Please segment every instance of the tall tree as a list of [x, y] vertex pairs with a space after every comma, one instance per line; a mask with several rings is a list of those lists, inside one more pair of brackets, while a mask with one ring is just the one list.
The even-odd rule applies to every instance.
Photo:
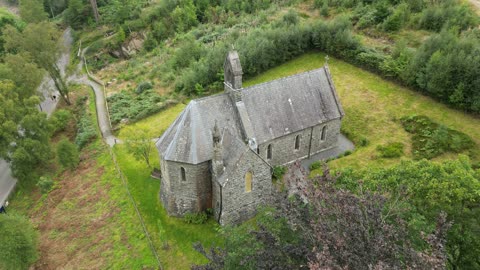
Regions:
[[7, 54], [4, 59], [4, 63], [0, 63], [0, 78], [8, 79], [15, 83], [17, 92], [22, 100], [36, 94], [36, 90], [42, 79], [44, 74], [44, 71], [36, 65], [28, 54]]
[[5, 30], [5, 49], [12, 52], [29, 53], [35, 63], [40, 67], [47, 71], [54, 83], [61, 96], [69, 106], [71, 103], [69, 97], [69, 90], [66, 83], [59, 66], [57, 64], [57, 60], [62, 47], [59, 41], [60, 34], [53, 24], [44, 21], [37, 24], [30, 24], [21, 32], [9, 25]]
[[90, 2], [92, 9], [93, 14], [96, 22], [98, 23], [100, 19], [100, 16], [98, 10], [97, 1], [95, 0], [90, 0]]
[[0, 156], [11, 163], [13, 174], [21, 180], [26, 180], [32, 175], [36, 167], [50, 159], [51, 153], [49, 146], [49, 139], [51, 127], [47, 120], [46, 115], [38, 110], [38, 105], [40, 101], [37, 96], [23, 97], [19, 96], [14, 85], [11, 81], [0, 80]]
[[47, 14], [44, 10], [43, 1], [35, 0], [20, 0], [19, 5], [20, 15], [23, 20], [28, 23], [38, 23], [47, 19]]

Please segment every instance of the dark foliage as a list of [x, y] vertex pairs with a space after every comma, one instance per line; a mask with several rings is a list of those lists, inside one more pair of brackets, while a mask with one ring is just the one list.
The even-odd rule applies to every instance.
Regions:
[[445, 235], [451, 224], [447, 222], [444, 214], [440, 215], [436, 230], [425, 239], [429, 247], [428, 252], [419, 252], [414, 249], [408, 239], [408, 231], [405, 221], [399, 216], [388, 215], [388, 201], [386, 197], [375, 193], [367, 192], [355, 194], [345, 190], [335, 188], [336, 178], [331, 175], [329, 170], [325, 165], [322, 175], [312, 179], [307, 179], [300, 163], [292, 165], [286, 178], [287, 184], [297, 195], [287, 198], [285, 194], [277, 196], [277, 210], [271, 209], [261, 212], [257, 217], [257, 227], [247, 227], [248, 225], [225, 229], [226, 242], [225, 249], [213, 248], [208, 253], [201, 245], [196, 244], [195, 248], [210, 259], [210, 263], [203, 266], [195, 266], [191, 269], [363, 269], [445, 269], [446, 262], [445, 249]]
[[107, 98], [111, 110], [109, 110], [112, 124], [118, 124], [122, 119], [126, 119], [131, 122], [137, 121], [160, 111], [168, 106], [169, 102], [164, 102], [166, 98], [161, 96], [154, 91], [149, 89], [150, 90], [145, 90], [139, 94], [128, 91], [122, 91]]
[[434, 122], [429, 118], [425, 116], [412, 116], [408, 117], [403, 117], [401, 120], [402, 125], [406, 131], [413, 134], [412, 141], [413, 155], [415, 159], [420, 159], [425, 158], [430, 159], [447, 152], [461, 152], [472, 148], [475, 144], [472, 139], [462, 132], [456, 131]]

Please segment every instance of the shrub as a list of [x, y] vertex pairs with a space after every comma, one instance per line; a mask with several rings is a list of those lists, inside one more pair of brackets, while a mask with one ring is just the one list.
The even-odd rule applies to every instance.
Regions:
[[61, 167], [73, 169], [74, 168], [78, 165], [79, 161], [79, 154], [77, 146], [69, 141], [69, 140], [64, 138], [58, 143], [57, 148], [57, 156], [59, 163], [63, 166]]
[[145, 82], [143, 82], [138, 85], [135, 91], [137, 93], [135, 94], [140, 94], [144, 92], [146, 90], [152, 89], [153, 87], [152, 83], [147, 81]]
[[289, 10], [283, 17], [283, 22], [287, 25], [296, 25], [299, 21], [299, 16], [297, 12], [293, 10]]
[[359, 140], [359, 146], [364, 147], [368, 145], [369, 144], [369, 140], [367, 138], [363, 137]]
[[273, 171], [273, 178], [276, 180], [280, 180], [284, 177], [283, 176], [287, 171], [287, 167], [283, 166], [274, 166]]
[[84, 147], [85, 145], [91, 141], [96, 138], [97, 134], [94, 124], [90, 115], [87, 110], [81, 115], [80, 119], [77, 124], [77, 134], [75, 139], [75, 143], [80, 149]]
[[425, 158], [430, 159], [447, 152], [460, 152], [472, 148], [475, 144], [470, 137], [463, 133], [446, 127], [434, 122], [429, 118], [425, 116], [415, 116], [403, 117], [400, 119], [403, 126], [406, 131], [413, 134], [412, 141], [413, 155], [415, 159], [420, 159]]
[[41, 176], [43, 177], [40, 177], [37, 183], [37, 185], [40, 189], [43, 194], [45, 194], [51, 191], [52, 188], [54, 183], [52, 179], [50, 177], [46, 176]]
[[54, 133], [61, 131], [64, 131], [72, 117], [72, 115], [70, 111], [62, 109], [59, 109], [53, 113], [49, 120], [50, 123], [52, 124], [53, 132]]
[[29, 269], [29, 266], [35, 262], [38, 257], [37, 250], [38, 234], [34, 229], [32, 225], [27, 218], [13, 214], [5, 215], [0, 213], [0, 269]]
[[208, 216], [206, 212], [191, 213], [189, 212], [184, 215], [184, 222], [188, 223], [189, 224], [203, 224], [207, 222], [208, 218]]
[[402, 156], [404, 152], [404, 146], [402, 143], [398, 142], [392, 142], [394, 143], [389, 143], [385, 145], [381, 145], [377, 146], [377, 151], [379, 151], [380, 155], [380, 157], [385, 158], [397, 158]]
[[323, 163], [320, 159], [319, 161], [316, 161], [310, 164], [309, 168], [311, 171], [321, 168]]

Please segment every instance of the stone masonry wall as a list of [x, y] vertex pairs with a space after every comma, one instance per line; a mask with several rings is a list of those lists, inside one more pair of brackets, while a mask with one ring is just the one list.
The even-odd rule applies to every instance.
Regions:
[[[197, 212], [205, 210], [212, 207], [212, 186], [210, 168], [209, 162], [205, 162], [195, 165], [170, 161], [161, 160], [162, 177], [160, 191], [160, 198], [169, 215], [176, 216], [182, 216], [188, 212]], [[181, 171], [182, 166], [185, 170], [186, 181], [182, 181]]]
[[[259, 145], [259, 155], [266, 160], [273, 166], [285, 164], [300, 159], [307, 158], [310, 150], [310, 156], [326, 149], [337, 145], [338, 137], [340, 131], [341, 119], [336, 119], [328, 122], [317, 125], [312, 128], [308, 128], [298, 132], [287, 135]], [[272, 146], [272, 159], [267, 159], [267, 148], [270, 143]], [[321, 140], [321, 134], [322, 128], [326, 125], [327, 127], [326, 137], [324, 141]], [[300, 142], [298, 151], [295, 148], [295, 141], [297, 135], [300, 135]]]
[[[239, 223], [253, 217], [257, 213], [257, 208], [261, 205], [267, 204], [271, 198], [272, 188], [271, 170], [269, 166], [258, 157], [252, 150], [247, 150], [237, 163], [233, 170], [228, 172], [228, 180], [222, 189], [223, 197], [221, 218], [219, 222], [222, 225]], [[249, 171], [253, 172], [252, 189], [249, 193], [245, 191], [245, 174]]]

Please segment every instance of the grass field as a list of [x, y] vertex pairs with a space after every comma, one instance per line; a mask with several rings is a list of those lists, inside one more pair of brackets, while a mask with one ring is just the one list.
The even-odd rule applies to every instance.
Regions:
[[[180, 103], [161, 112], [146, 118], [140, 121], [128, 126], [137, 129], [142, 129], [148, 131], [149, 134], [153, 134], [156, 137], [160, 137], [163, 133], [170, 125], [176, 118], [185, 107], [185, 104]], [[122, 129], [118, 133], [118, 138], [122, 139], [126, 138]]]
[[[343, 129], [357, 138], [363, 137], [368, 139], [369, 145], [365, 147], [358, 147], [352, 155], [328, 163], [334, 168], [348, 167], [363, 168], [371, 166], [384, 166], [396, 163], [399, 159], [389, 159], [379, 158], [376, 147], [392, 142], [402, 142], [406, 148], [406, 154], [403, 158], [411, 158], [411, 137], [402, 127], [398, 119], [403, 116], [416, 114], [425, 115], [437, 122], [467, 134], [476, 142], [477, 146], [469, 152], [474, 161], [478, 161], [478, 145], [480, 141], [480, 119], [471, 115], [450, 108], [430, 98], [391, 82], [387, 81], [376, 75], [334, 58], [330, 58], [329, 66], [346, 115], [343, 121]], [[322, 67], [325, 62], [325, 54], [312, 52], [281, 65], [245, 82], [244, 87], [305, 71]], [[445, 154], [436, 159], [455, 158], [455, 154]]]

